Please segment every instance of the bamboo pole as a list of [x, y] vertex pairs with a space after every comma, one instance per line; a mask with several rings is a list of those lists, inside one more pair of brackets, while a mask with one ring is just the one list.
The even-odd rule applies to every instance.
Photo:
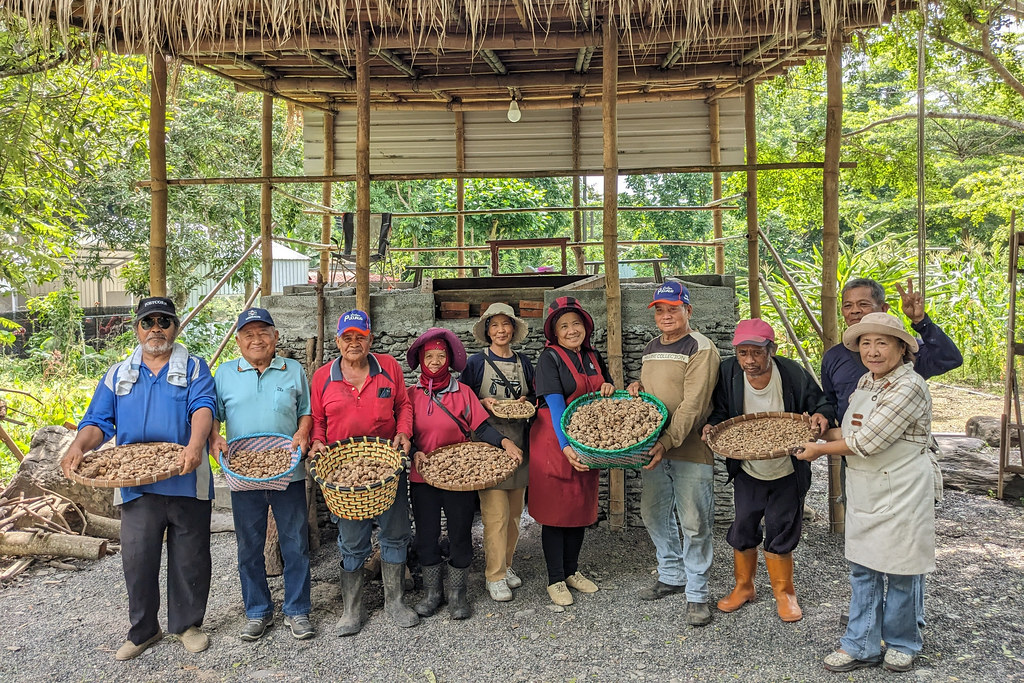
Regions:
[[[581, 158], [580, 121], [581, 110], [579, 106], [575, 106], [572, 110], [571, 122], [572, 166], [574, 173], [572, 178], [573, 228], [573, 241], [580, 244], [583, 240], [582, 227], [582, 214], [579, 209], [581, 201], [581, 177], [578, 172]], [[575, 258], [577, 274], [585, 274], [584, 253], [582, 246], [573, 246], [573, 253]]]
[[[457, 264], [459, 268], [457, 272], [457, 277], [462, 278], [466, 277], [464, 252], [460, 248], [465, 246], [465, 179], [459, 176], [456, 180], [456, 200], [457, 204], [456, 227], [456, 244], [460, 249], [457, 254]], [[459, 111], [454, 113], [455, 119], [455, 157], [456, 171], [460, 173], [465, 171], [465, 129], [463, 112]]]
[[[335, 114], [326, 112], [323, 116], [324, 151], [324, 176], [330, 176], [334, 175], [334, 167], [335, 145], [334, 132]], [[331, 244], [331, 237], [333, 216], [325, 213], [322, 218], [321, 233], [321, 243], [326, 244]], [[321, 277], [325, 283], [328, 277], [330, 260], [330, 252], [323, 250], [320, 254], [319, 271]], [[332, 207], [332, 181], [325, 181], [322, 186], [322, 205], [328, 208]]]
[[788, 269], [785, 265], [781, 257], [763, 231], [759, 229], [758, 233], [760, 238], [768, 249], [773, 258], [783, 277], [792, 290], [805, 315], [820, 338], [823, 339], [823, 330], [820, 322], [811, 310], [810, 306], [801, 292]]
[[[717, 166], [721, 164], [720, 123], [720, 108], [718, 99], [712, 99], [708, 104], [708, 110], [710, 141], [710, 158], [712, 165]], [[713, 226], [713, 237], [720, 240], [723, 235], [723, 219], [722, 210], [718, 208], [712, 212]], [[722, 198], [722, 174], [716, 170], [712, 175], [712, 198], [715, 203]], [[715, 273], [721, 275], [725, 273], [725, 256], [724, 245], [717, 245], [715, 249]]]
[[[837, 30], [828, 43], [826, 59], [826, 117], [823, 180], [823, 219], [821, 301], [822, 308], [823, 350], [827, 350], [839, 342], [838, 321], [838, 300], [839, 208], [839, 161], [841, 150], [842, 106], [842, 32]], [[845, 504], [840, 501], [843, 493], [839, 457], [829, 456], [829, 510], [830, 532], [841, 533], [845, 530]]]
[[765, 277], [761, 275], [759, 280], [765, 294], [771, 304], [776, 310], [785, 329], [789, 338], [795, 347], [803, 365], [808, 372], [814, 377], [816, 382], [820, 383], [817, 373], [814, 369], [808, 357], [801, 341], [796, 333], [786, 312], [774, 295]]
[[149, 132], [151, 215], [149, 256], [150, 260], [150, 296], [167, 296], [166, 271], [168, 196], [166, 156], [166, 116], [167, 70], [164, 56], [155, 52], [151, 59], [151, 82]]
[[[261, 291], [268, 295], [272, 294], [272, 197], [271, 184], [268, 180], [261, 184], [260, 208], [261, 242]], [[261, 123], [261, 173], [266, 179], [273, 175], [272, 125], [273, 121], [273, 97], [269, 95], [264, 95], [262, 100]]]
[[[614, 14], [608, 14], [604, 22], [604, 40], [602, 68], [602, 104], [604, 197], [603, 234], [607, 323], [607, 334], [608, 368], [617, 387], [624, 387], [622, 347], [621, 296], [618, 270], [617, 235], [618, 177], [617, 118], [618, 64], [618, 39]], [[622, 530], [625, 525], [625, 493], [624, 474], [621, 469], [612, 469], [609, 476], [609, 522], [612, 530]]]
[[15, 458], [20, 464], [24, 459], [24, 454], [22, 453], [17, 445], [5, 430], [0, 425], [0, 440], [10, 451]]
[[234, 273], [245, 263], [262, 241], [262, 237], [258, 237], [235, 263], [214, 286], [207, 294], [185, 317], [181, 322], [178, 329], [178, 333], [188, 325], [195, 317], [213, 298], [216, 294], [227, 282]]
[[[747, 228], [748, 272], [748, 287], [750, 311], [750, 318], [760, 318], [760, 308], [759, 285], [758, 279], [759, 271], [757, 196], [757, 171], [747, 171], [746, 183], [747, 203], [746, 224]], [[756, 93], [754, 80], [744, 84], [744, 116], [747, 165], [757, 165], [756, 110]]]
[[369, 36], [365, 33], [360, 33], [357, 40], [356, 63], [357, 101], [356, 150], [356, 308], [369, 313], [369, 230], [370, 208], [370, 119]]

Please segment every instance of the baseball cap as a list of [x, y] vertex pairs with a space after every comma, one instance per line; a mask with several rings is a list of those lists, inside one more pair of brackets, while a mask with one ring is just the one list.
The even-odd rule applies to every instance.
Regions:
[[247, 324], [254, 322], [262, 322], [272, 326], [276, 326], [270, 314], [266, 309], [253, 307], [246, 310], [241, 313], [238, 318], [236, 327], [236, 331], [240, 330]]
[[737, 325], [732, 342], [733, 347], [743, 344], [748, 344], [760, 346], [765, 346], [775, 341], [775, 334], [773, 328], [766, 322], [760, 319], [755, 318], [740, 321]]
[[151, 315], [167, 315], [177, 320], [177, 315], [175, 305], [171, 299], [164, 297], [148, 297], [140, 300], [137, 306], [133, 323], [137, 322]]
[[668, 281], [663, 284], [655, 291], [653, 301], [648, 307], [649, 309], [658, 303], [663, 303], [673, 305], [690, 304], [690, 297], [689, 292], [686, 286], [679, 282], [673, 281]]
[[353, 329], [364, 335], [368, 335], [371, 330], [370, 320], [368, 314], [358, 309], [353, 309], [343, 314], [339, 319], [337, 329], [337, 335], [340, 336], [348, 330]]

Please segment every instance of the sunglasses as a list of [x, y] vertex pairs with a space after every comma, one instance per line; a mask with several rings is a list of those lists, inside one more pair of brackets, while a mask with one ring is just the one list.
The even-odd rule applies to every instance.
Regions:
[[139, 324], [143, 330], [149, 330], [155, 326], [153, 325], [159, 325], [160, 328], [164, 330], [169, 329], [174, 322], [172, 318], [165, 316], [160, 316], [158, 317], [148, 317], [141, 320]]

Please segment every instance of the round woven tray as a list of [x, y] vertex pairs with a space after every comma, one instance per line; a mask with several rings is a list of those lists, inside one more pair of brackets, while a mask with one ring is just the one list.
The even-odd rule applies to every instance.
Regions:
[[[532, 418], [536, 413], [536, 408], [533, 403], [526, 401], [522, 402], [515, 400], [497, 400], [490, 412], [497, 417], [510, 420], [527, 420]], [[530, 410], [527, 415], [507, 415], [504, 411], [504, 406], [509, 406], [514, 404], [528, 406]]]
[[230, 458], [240, 451], [264, 451], [280, 448], [289, 449], [292, 441], [292, 437], [277, 433], [257, 433], [232, 439], [228, 443], [227, 457], [223, 452], [218, 457], [218, 461], [222, 468], [229, 489], [235, 491], [266, 490], [284, 491], [291, 484], [291, 476], [295, 471], [301, 458], [301, 450], [297, 448], [293, 452], [289, 467], [283, 472], [270, 478], [251, 478], [236, 473], [230, 469]]
[[741, 415], [724, 421], [714, 426], [707, 436], [707, 444], [714, 452], [727, 458], [742, 460], [764, 460], [789, 456], [805, 442], [794, 443], [791, 447], [781, 449], [754, 451], [738, 449], [729, 450], [716, 446], [716, 441], [733, 426], [758, 420], [792, 422], [801, 422], [807, 425], [810, 439], [811, 428], [809, 416], [788, 412], [760, 412]]
[[[354, 437], [330, 445], [327, 452], [317, 454], [310, 460], [310, 472], [321, 489], [328, 507], [333, 514], [342, 519], [355, 520], [371, 519], [384, 512], [395, 503], [400, 474], [404, 466], [404, 457], [401, 451], [394, 448], [389, 440], [377, 437]], [[383, 461], [394, 469], [392, 474], [381, 480], [358, 486], [342, 486], [325, 481], [323, 475], [334, 471], [341, 463], [358, 457], [364, 457]]]
[[[429, 469], [418, 469], [419, 473], [427, 483], [437, 488], [453, 491], [474, 491], [490, 488], [502, 482], [514, 473], [518, 465], [515, 461], [508, 457], [503, 449], [481, 442], [472, 442], [480, 451], [490, 455], [500, 463], [505, 463], [507, 467], [502, 468], [495, 477], [485, 482], [461, 484], [432, 479]], [[451, 444], [434, 450], [424, 455], [424, 459], [429, 463], [430, 459], [454, 449], [464, 447], [466, 444]]]
[[[651, 458], [648, 452], [660, 435], [668, 415], [667, 407], [654, 396], [645, 392], [639, 392], [639, 398], [655, 406], [661, 415], [661, 420], [657, 428], [644, 440], [626, 449], [613, 450], [594, 448], [581, 443], [568, 435], [568, 426], [572, 416], [578, 409], [592, 402], [604, 398], [597, 392], [582, 395], [569, 404], [561, 418], [561, 425], [570, 444], [576, 452], [581, 463], [593, 469], [603, 468], [638, 469], [650, 462]], [[627, 391], [617, 390], [608, 398], [619, 399], [630, 398]]]
[[[149, 474], [145, 476], [128, 479], [119, 479], [115, 480], [102, 477], [88, 478], [81, 475], [76, 471], [72, 471], [69, 478], [77, 483], [96, 488], [117, 488], [142, 486], [158, 482], [181, 474], [180, 467], [173, 466], [167, 470]], [[180, 444], [169, 442], [151, 442], [152, 445], [169, 446], [179, 450], [185, 448]], [[109, 451], [115, 451], [123, 446], [115, 446]]]

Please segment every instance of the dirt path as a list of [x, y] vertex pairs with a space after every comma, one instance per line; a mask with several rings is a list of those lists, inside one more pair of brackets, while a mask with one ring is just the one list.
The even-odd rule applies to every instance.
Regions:
[[933, 432], [947, 432], [964, 434], [966, 420], [973, 416], [984, 415], [999, 417], [1003, 412], [1003, 397], [988, 390], [980, 390], [957, 387], [932, 380], [928, 382], [932, 400], [933, 415], [932, 428]]

